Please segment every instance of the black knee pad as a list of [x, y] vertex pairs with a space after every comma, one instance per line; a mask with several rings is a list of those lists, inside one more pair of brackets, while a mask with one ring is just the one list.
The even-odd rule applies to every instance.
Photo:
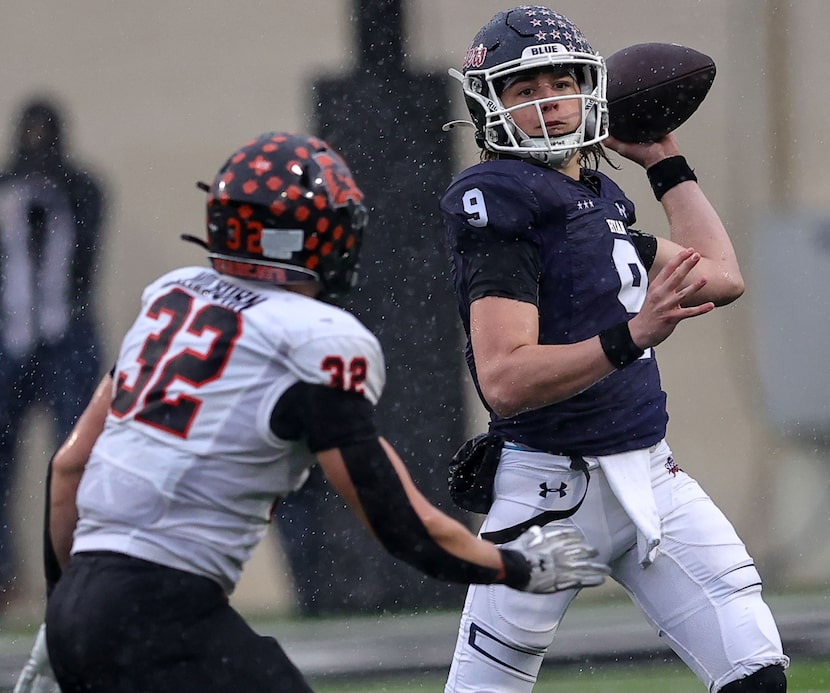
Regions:
[[770, 665], [759, 670], [748, 676], [730, 683], [720, 689], [720, 693], [787, 693], [787, 683], [783, 665]]

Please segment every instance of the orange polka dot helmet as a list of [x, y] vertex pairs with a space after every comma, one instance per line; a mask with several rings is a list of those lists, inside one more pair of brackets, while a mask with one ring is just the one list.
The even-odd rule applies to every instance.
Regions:
[[313, 136], [269, 131], [234, 152], [218, 172], [210, 185], [199, 185], [207, 191], [207, 246], [210, 262], [217, 271], [227, 275], [281, 285], [318, 281], [323, 295], [333, 297], [348, 291], [356, 281], [358, 259], [368, 215], [363, 198], [345, 161], [324, 141]]

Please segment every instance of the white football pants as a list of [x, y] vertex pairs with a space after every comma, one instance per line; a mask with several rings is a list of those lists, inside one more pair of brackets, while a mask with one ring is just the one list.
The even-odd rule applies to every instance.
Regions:
[[[761, 594], [761, 580], [750, 556], [728, 519], [694, 480], [676, 466], [665, 441], [646, 451], [602, 458], [585, 458], [591, 473], [586, 492], [584, 474], [571, 468], [571, 459], [505, 444], [495, 483], [495, 501], [480, 531], [484, 533], [504, 529], [545, 511], [573, 508], [584, 494], [585, 500], [573, 516], [557, 521], [576, 525], [611, 568], [611, 577], [624, 587], [658, 633], [712, 692], [769, 664], [788, 665], [773, 617]], [[529, 693], [533, 687], [544, 656], [567, 609], [579, 590], [570, 590], [548, 595], [523, 593], [501, 585], [471, 585], [467, 595], [445, 693]], [[632, 454], [644, 461], [641, 472], [605, 473], [615, 463], [625, 466]], [[655, 521], [649, 525], [649, 510]]]

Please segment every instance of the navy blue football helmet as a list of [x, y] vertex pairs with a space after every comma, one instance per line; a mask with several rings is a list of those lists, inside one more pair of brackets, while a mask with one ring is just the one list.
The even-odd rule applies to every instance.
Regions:
[[[608, 115], [606, 97], [607, 74], [604, 59], [594, 51], [578, 27], [563, 15], [541, 6], [523, 5], [498, 13], [475, 36], [465, 56], [462, 73], [451, 69], [450, 74], [461, 82], [466, 101], [476, 132], [476, 139], [480, 147], [498, 153], [508, 153], [525, 158], [530, 158], [550, 166], [559, 166], [581, 148], [597, 144], [608, 136]], [[511, 112], [499, 99], [505, 84], [517, 73], [545, 68], [563, 69], [575, 77], [581, 92], [580, 96], [550, 97], [521, 104], [520, 108], [535, 107], [543, 127], [541, 137], [530, 137], [515, 125]], [[561, 136], [550, 136], [546, 133], [541, 105], [562, 98], [580, 98], [582, 102], [582, 117], [580, 126], [575, 132]]]

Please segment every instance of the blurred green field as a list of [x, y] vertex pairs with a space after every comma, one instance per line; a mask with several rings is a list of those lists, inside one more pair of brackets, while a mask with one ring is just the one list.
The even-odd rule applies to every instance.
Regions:
[[[590, 668], [564, 667], [558, 668], [548, 667], [544, 669], [533, 693], [706, 693], [703, 685], [679, 663], [661, 664], [641, 663], [622, 666], [605, 664]], [[412, 674], [405, 676], [337, 683], [329, 680], [319, 679], [310, 681], [316, 693], [407, 693], [411, 692], [436, 693], [443, 691], [444, 676], [431, 674]], [[788, 671], [788, 693], [830, 693], [830, 660], [796, 660]]]

